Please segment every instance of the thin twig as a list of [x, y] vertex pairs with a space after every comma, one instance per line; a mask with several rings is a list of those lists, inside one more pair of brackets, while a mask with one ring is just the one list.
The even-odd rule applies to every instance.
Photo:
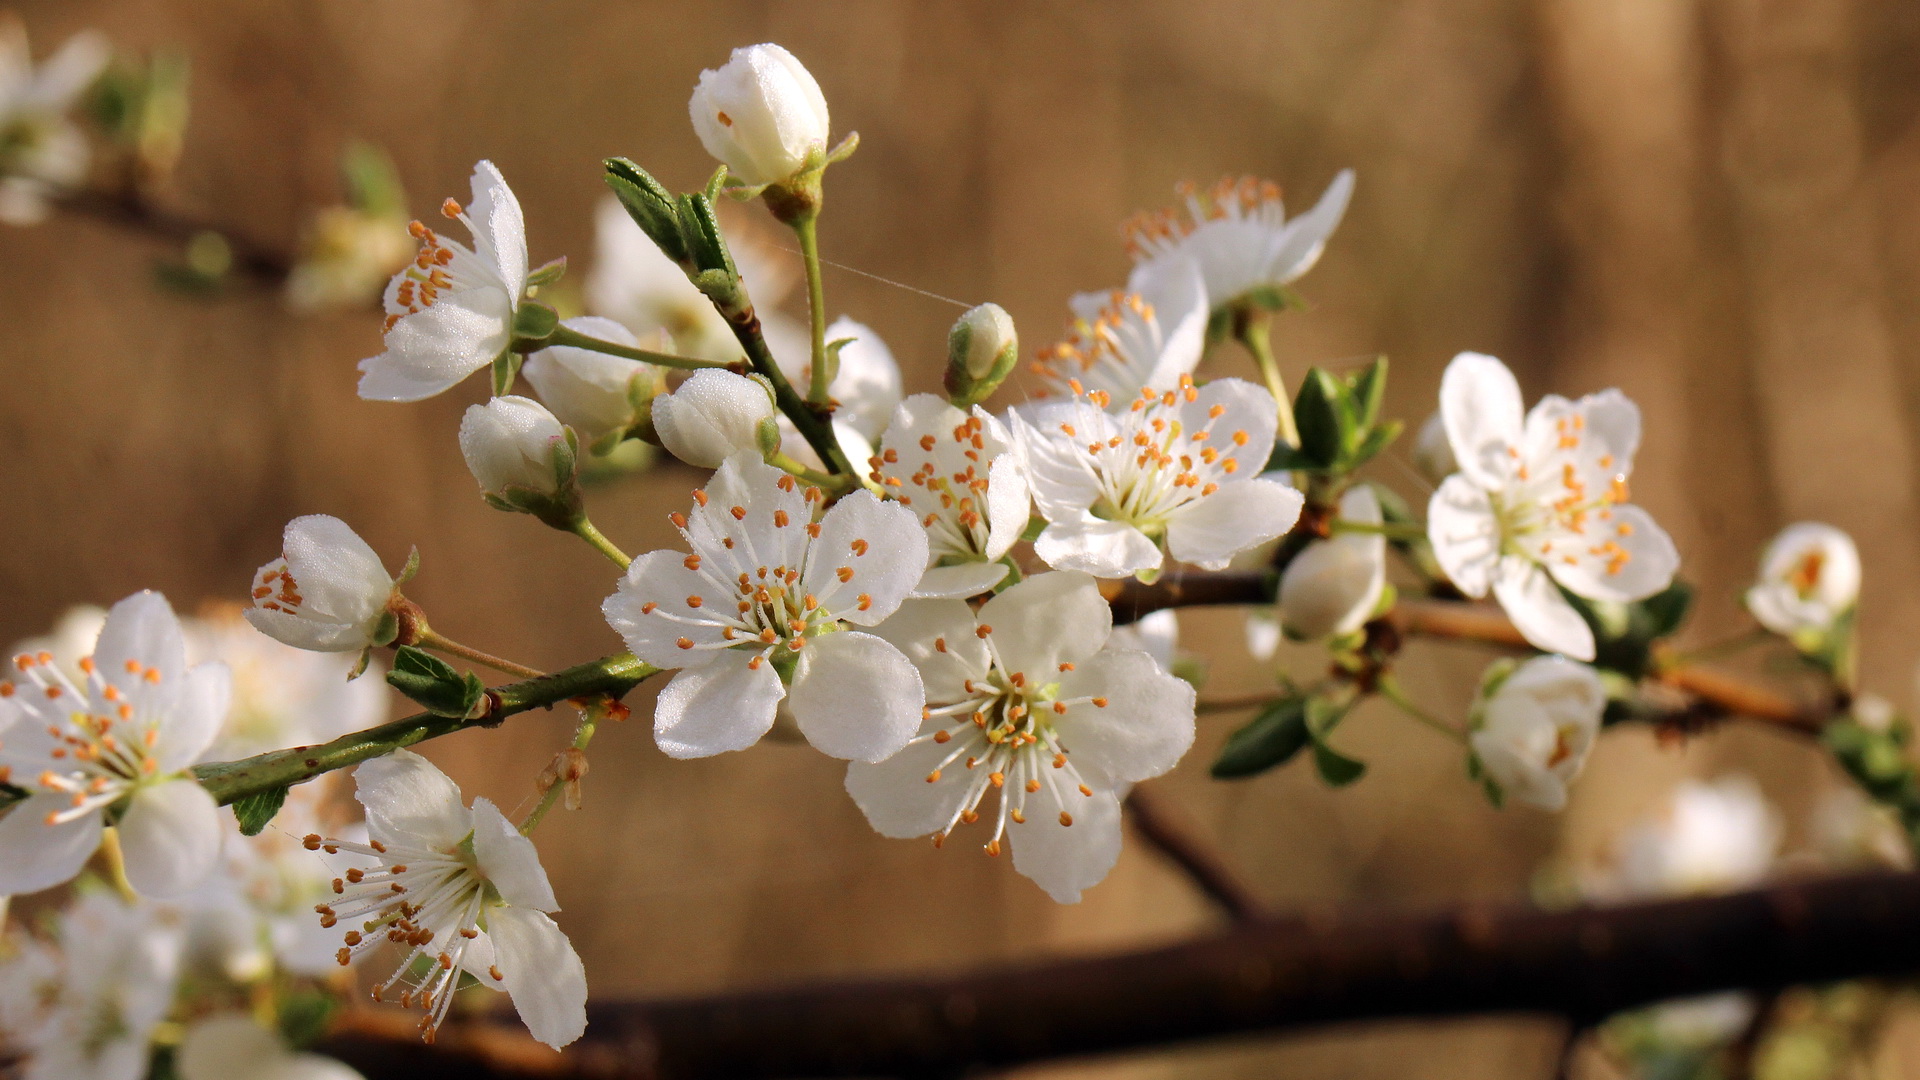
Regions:
[[212, 233], [222, 237], [232, 254], [233, 268], [266, 285], [279, 287], [291, 273], [294, 260], [284, 252], [236, 233], [231, 228], [164, 209], [137, 195], [119, 195], [93, 190], [78, 190], [63, 195], [54, 203], [62, 211], [125, 228], [176, 244], [184, 244], [203, 234]]
[[1143, 788], [1137, 787], [1128, 795], [1125, 807], [1136, 830], [1144, 841], [1175, 864], [1187, 878], [1236, 923], [1251, 922], [1266, 913], [1265, 905], [1232, 868], [1224, 857], [1161, 799]]
[[490, 1025], [448, 1025], [432, 1058], [417, 1055], [401, 1035], [345, 1031], [321, 1045], [373, 1079], [459, 1076], [473, 1080], [533, 1076], [635, 1080], [720, 1077], [941, 1075], [1224, 1036], [1282, 1032], [1345, 1021], [1519, 1013], [1590, 1019], [1655, 1001], [1738, 988], [1765, 990], [1800, 984], [1920, 971], [1920, 874], [1858, 874], [1727, 895], [1547, 913], [1519, 905], [1477, 906], [1425, 914], [1338, 913], [1305, 920], [1261, 921], [1168, 947], [1090, 958], [1059, 959], [952, 975], [864, 979], [651, 1003], [608, 1003], [591, 1006], [587, 1038], [543, 1071], [526, 1055], [503, 1061], [502, 1049], [523, 1047]]

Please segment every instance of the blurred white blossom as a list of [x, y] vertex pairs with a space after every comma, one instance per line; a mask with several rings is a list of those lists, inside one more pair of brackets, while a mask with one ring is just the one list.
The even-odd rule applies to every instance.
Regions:
[[361, 1074], [339, 1061], [313, 1053], [294, 1052], [277, 1033], [259, 1025], [252, 1017], [237, 1013], [225, 1013], [201, 1018], [189, 1026], [176, 1052], [173, 1066], [180, 1080], [362, 1080]]
[[[1295, 638], [1306, 640], [1355, 632], [1372, 614], [1385, 589], [1386, 539], [1380, 532], [1337, 532], [1331, 538], [1309, 542], [1288, 564], [1282, 575], [1277, 595], [1280, 625]], [[1384, 520], [1376, 494], [1368, 485], [1358, 483], [1342, 495], [1336, 521], [1378, 527]]]
[[[554, 346], [531, 353], [521, 371], [552, 414], [590, 445], [606, 435], [631, 429], [653, 390], [656, 368], [643, 362], [575, 346]], [[615, 320], [591, 316], [563, 319], [563, 326], [592, 337], [637, 349], [641, 343], [634, 333]]]
[[1858, 550], [1847, 532], [1822, 523], [1801, 522], [1788, 527], [1773, 539], [1763, 555], [1759, 581], [1746, 592], [1746, 604], [1757, 620], [1770, 631], [1789, 637], [1809, 633], [1817, 634], [1828, 631], [1857, 604], [1861, 583], [1861, 566]]
[[757, 186], [785, 182], [803, 169], [824, 160], [830, 128], [827, 104], [817, 82], [802, 64], [782, 46], [769, 43], [735, 49], [725, 66], [703, 71], [689, 103], [690, 117], [703, 146], [743, 184]]
[[36, 223], [46, 217], [48, 200], [85, 179], [91, 155], [86, 137], [68, 116], [82, 95], [91, 87], [111, 57], [108, 43], [102, 34], [88, 29], [75, 35], [37, 66], [33, 64], [24, 23], [9, 12], [0, 14], [0, 222], [19, 225]]
[[1581, 770], [1599, 730], [1606, 701], [1605, 690], [1593, 668], [1558, 656], [1541, 656], [1513, 665], [1498, 663], [1490, 669], [1474, 707], [1470, 727], [1470, 745], [1484, 775], [1496, 785], [1502, 795], [1554, 812], [1564, 808], [1570, 784]]
[[1216, 309], [1234, 303], [1254, 291], [1279, 291], [1314, 267], [1344, 213], [1353, 190], [1353, 172], [1345, 169], [1336, 176], [1314, 208], [1288, 221], [1277, 185], [1250, 177], [1227, 178], [1204, 190], [1190, 183], [1177, 187], [1186, 213], [1174, 208], [1138, 216], [1126, 226], [1130, 251], [1136, 263], [1129, 285], [1130, 291], [1153, 295], [1164, 277], [1187, 272], [1178, 264], [1189, 259], [1199, 267], [1208, 299]]

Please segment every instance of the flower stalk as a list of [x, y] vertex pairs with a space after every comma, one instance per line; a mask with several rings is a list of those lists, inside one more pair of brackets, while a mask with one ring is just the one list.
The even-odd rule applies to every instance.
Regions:
[[591, 521], [583, 514], [571, 523], [570, 530], [605, 556], [619, 568], [625, 570], [631, 563], [631, 558], [593, 525]]
[[834, 362], [827, 354], [825, 335], [826, 316], [822, 270], [818, 249], [817, 228], [817, 202], [812, 210], [802, 214], [790, 223], [798, 241], [804, 264], [808, 293], [811, 341], [811, 366], [808, 402], [816, 406], [827, 406], [829, 402], [829, 388], [832, 382]]
[[1288, 447], [1299, 448], [1300, 436], [1293, 413], [1292, 400], [1271, 348], [1269, 330], [1270, 312], [1249, 302], [1235, 305], [1231, 312], [1232, 335], [1252, 356], [1277, 404], [1279, 437]]
[[486, 667], [525, 679], [543, 678], [543, 672], [456, 642], [426, 628], [418, 636], [413, 644], [455, 656]]
[[543, 340], [525, 343], [535, 350], [561, 346], [581, 348], [614, 356], [681, 370], [734, 367], [730, 362], [707, 360], [633, 347], [580, 332], [561, 323]]

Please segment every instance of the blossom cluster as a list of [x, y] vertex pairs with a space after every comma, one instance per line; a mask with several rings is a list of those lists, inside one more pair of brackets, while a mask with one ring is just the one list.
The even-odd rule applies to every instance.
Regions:
[[[1364, 768], [1328, 745], [1335, 726], [1366, 695], [1379, 694], [1458, 740], [1467, 771], [1493, 799], [1561, 810], [1596, 740], [1652, 665], [1653, 636], [1632, 637], [1673, 591], [1680, 560], [1671, 538], [1628, 494], [1641, 416], [1619, 390], [1525, 406], [1515, 375], [1495, 357], [1464, 351], [1449, 363], [1414, 462], [1435, 484], [1422, 526], [1392, 490], [1354, 475], [1399, 429], [1378, 419], [1385, 363], [1343, 377], [1320, 371], [1290, 400], [1264, 328], [1326, 249], [1355, 189], [1342, 171], [1307, 212], [1288, 218], [1276, 185], [1231, 178], [1129, 223], [1126, 284], [1072, 296], [1066, 335], [1033, 355], [1029, 400], [989, 409], [1021, 353], [1011, 318], [996, 304], [969, 309], [950, 334], [943, 393], [912, 392], [891, 348], [864, 322], [826, 318], [813, 230], [825, 171], [854, 150], [852, 137], [833, 147], [826, 97], [794, 55], [768, 43], [701, 75], [688, 107], [696, 135], [724, 168], [707, 192], [673, 198], [630, 162], [615, 168], [583, 311], [563, 310], [550, 289], [565, 261], [534, 265], [522, 206], [497, 166], [477, 163], [466, 202], [443, 201], [444, 226], [406, 225], [417, 248], [386, 284], [382, 350], [359, 364], [361, 397], [403, 403], [454, 391], [484, 371], [488, 393], [463, 414], [457, 443], [485, 502], [581, 537], [622, 568], [600, 612], [645, 673], [668, 672], [652, 709], [655, 745], [675, 760], [745, 751], [780, 728], [845, 765], [844, 790], [879, 834], [945, 844], [965, 828], [1058, 903], [1075, 903], [1117, 865], [1129, 792], [1179, 764], [1196, 741], [1197, 677], [1177, 654], [1170, 610], [1121, 626], [1115, 597], [1177, 590], [1188, 573], [1272, 567], [1248, 642], [1266, 660], [1288, 639], [1325, 650], [1325, 680], [1284, 686], [1224, 751], [1215, 775], [1249, 775], [1311, 745], [1323, 777], [1345, 784]], [[190, 973], [210, 971], [235, 988], [310, 979], [387, 952], [373, 997], [420, 1010], [430, 1040], [467, 985], [503, 991], [537, 1040], [559, 1049], [585, 1032], [587, 982], [532, 836], [556, 798], [576, 804], [589, 738], [633, 682], [550, 695], [580, 709], [575, 741], [537, 780], [542, 802], [518, 822], [373, 726], [387, 710], [372, 658], [393, 648], [391, 681], [440, 725], [499, 719], [503, 700], [433, 652], [534, 680], [539, 673], [441, 637], [403, 590], [419, 559], [398, 570], [344, 521], [316, 513], [287, 523], [279, 554], [255, 572], [244, 615], [183, 622], [157, 593], [139, 593], [23, 648], [0, 689], [0, 895], [75, 885], [51, 935], [8, 936], [0, 1031], [29, 1050], [29, 1075], [138, 1079]], [[1424, 714], [1393, 680], [1396, 551], [1429, 594], [1493, 599], [1532, 653], [1490, 664], [1459, 725]], [[1759, 624], [1836, 677], [1847, 670], [1860, 559], [1844, 532], [1805, 522], [1776, 540], [1746, 601]], [[681, 543], [631, 558], [589, 521], [582, 474], [644, 444], [708, 475], [666, 514]], [[339, 1075], [247, 1017], [200, 1012], [173, 1055], [182, 1077]], [[319, 742], [352, 763], [356, 815], [298, 776], [222, 810], [206, 782], [224, 762]], [[801, 243], [810, 319], [780, 311], [799, 276], [751, 222], [713, 208], [721, 191], [764, 203]], [[1203, 375], [1201, 366], [1229, 334], [1252, 356], [1262, 381]], [[1647, 841], [1635, 872], [1672, 878], [1688, 857]], [[33, 95], [0, 78], [0, 114]]]

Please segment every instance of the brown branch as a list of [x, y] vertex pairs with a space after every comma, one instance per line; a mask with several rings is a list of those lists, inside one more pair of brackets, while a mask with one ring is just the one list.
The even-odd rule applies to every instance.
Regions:
[[1270, 571], [1242, 572], [1169, 571], [1152, 584], [1143, 584], [1132, 578], [1101, 582], [1101, 591], [1112, 607], [1116, 624], [1131, 623], [1146, 615], [1165, 608], [1266, 603], [1273, 602], [1278, 576]]
[[1137, 786], [1128, 796], [1125, 807], [1136, 830], [1144, 841], [1175, 864], [1191, 882], [1236, 923], [1251, 922], [1265, 913], [1265, 905], [1232, 868], [1225, 858], [1199, 835], [1158, 797]]
[[294, 261], [283, 252], [240, 235], [226, 227], [164, 209], [139, 196], [114, 194], [93, 190], [81, 190], [62, 194], [54, 204], [63, 211], [146, 234], [181, 246], [204, 233], [217, 234], [226, 242], [232, 255], [233, 269], [270, 286], [282, 285], [291, 272]]
[[1798, 984], [1920, 971], [1920, 874], [1857, 875], [1791, 883], [1725, 896], [1548, 912], [1512, 905], [1419, 914], [1341, 914], [1306, 920], [1257, 922], [1179, 945], [1092, 958], [1063, 959], [948, 976], [879, 978], [661, 1002], [598, 1004], [584, 1042], [563, 1057], [501, 1056], [512, 1043], [495, 1027], [450, 1026], [432, 1056], [401, 1036], [346, 1030], [323, 1045], [373, 1079], [540, 1077], [669, 1080], [682, 1077], [931, 1076], [1249, 1033], [1276, 1033], [1338, 1022], [1509, 1013], [1557, 1015], [1580, 1024], [1652, 1001], [1730, 989], [1770, 990]]

